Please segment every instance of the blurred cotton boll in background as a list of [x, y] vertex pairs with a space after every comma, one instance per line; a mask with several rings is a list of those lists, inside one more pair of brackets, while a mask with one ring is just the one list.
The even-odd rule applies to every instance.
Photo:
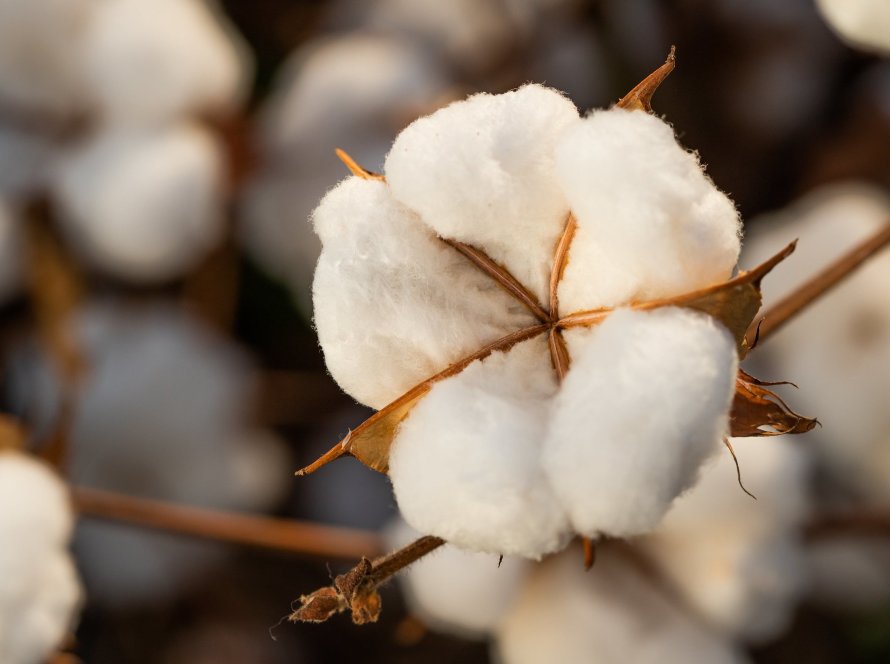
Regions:
[[136, 282], [154, 282], [179, 277], [191, 268], [213, 248], [222, 235], [224, 173], [223, 154], [213, 134], [197, 125], [182, 123], [165, 127], [142, 129], [108, 129], [89, 137], [63, 155], [57, 165], [52, 190], [59, 212], [59, 221], [67, 239], [89, 265], [124, 280]]
[[890, 55], [890, 4], [883, 0], [816, 0], [816, 4], [829, 25], [843, 39], [855, 47]]
[[309, 215], [325, 191], [341, 180], [347, 170], [334, 154], [335, 147], [343, 148], [361, 164], [373, 170], [380, 167], [392, 141], [403, 125], [448, 93], [448, 78], [423, 51], [401, 39], [366, 33], [354, 33], [306, 44], [292, 55], [281, 71], [274, 91], [262, 110], [257, 138], [261, 164], [242, 201], [241, 233], [248, 251], [269, 272], [286, 283], [304, 312], [311, 310], [311, 279], [321, 246], [309, 222]]
[[[193, 505], [226, 509], [263, 510], [279, 498], [289, 475], [287, 456], [275, 437], [252, 426], [249, 419], [252, 373], [249, 364], [239, 351], [184, 311], [161, 305], [138, 309], [109, 303], [88, 307], [77, 320], [76, 332], [91, 362], [72, 431], [70, 473], [72, 481], [86, 486]], [[87, 522], [79, 529], [76, 547], [92, 599], [118, 603], [140, 603], [178, 592], [216, 560], [219, 551], [211, 546], [114, 525]], [[45, 358], [32, 352], [21, 352], [13, 369], [12, 387], [21, 411], [48, 426], [58, 405], [59, 387]]]
[[73, 516], [66, 486], [45, 464], [18, 452], [0, 450], [0, 548], [0, 660], [7, 664], [34, 664], [46, 661], [75, 627], [82, 599], [82, 592], [68, 547], [73, 525]]

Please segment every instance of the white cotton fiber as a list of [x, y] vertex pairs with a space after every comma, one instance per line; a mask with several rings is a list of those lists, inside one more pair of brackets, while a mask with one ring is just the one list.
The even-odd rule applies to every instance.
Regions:
[[245, 92], [249, 66], [246, 49], [232, 30], [204, 0], [105, 0], [99, 4], [86, 36], [83, 59], [84, 77], [100, 113], [105, 119], [124, 124], [142, 124], [176, 120], [195, 113], [228, 113], [239, 103]]
[[613, 109], [595, 112], [564, 133], [556, 150], [556, 174], [579, 224], [559, 293], [562, 313], [670, 296], [710, 285], [730, 277], [740, 250], [738, 214], [733, 204], [705, 174], [695, 154], [688, 152], [676, 142], [672, 128], [655, 116], [643, 112]]
[[536, 558], [563, 548], [571, 534], [565, 517], [542, 473], [540, 461], [551, 397], [557, 388], [545, 342], [540, 337], [472, 364], [460, 374], [436, 384], [414, 409], [401, 426], [391, 451], [390, 474], [398, 505], [406, 521], [418, 531], [441, 537], [463, 549]]
[[741, 664], [748, 661], [730, 641], [712, 633], [704, 626], [696, 623], [679, 605], [672, 603], [668, 589], [657, 586], [607, 546], [599, 552], [596, 565], [590, 572], [584, 572], [580, 551], [572, 549], [543, 563], [525, 586], [517, 603], [497, 632], [496, 651], [501, 664], [540, 664], [546, 662], [565, 664], [687, 664], [693, 662], [713, 664]]
[[442, 109], [409, 125], [397, 138], [386, 160], [385, 170], [395, 198], [413, 210], [439, 235], [477, 246], [506, 267], [542, 301], [546, 302], [553, 254], [569, 210], [554, 171], [554, 147], [566, 128], [578, 122], [577, 110], [569, 100], [556, 91], [537, 85], [528, 85], [502, 95], [478, 94]]
[[[484, 638], [498, 625], [515, 601], [532, 567], [530, 563], [516, 558], [504, 558], [500, 563], [498, 555], [468, 552], [447, 544], [412, 565], [397, 576], [410, 612], [434, 630], [466, 638]], [[403, 547], [421, 535], [399, 519], [387, 529], [386, 539], [391, 548]]]
[[23, 263], [22, 258], [24, 246], [20, 221], [14, 214], [12, 209], [0, 197], [0, 303], [15, 293], [21, 283]]
[[488, 343], [534, 322], [526, 310], [454, 249], [441, 241], [411, 212], [395, 201], [384, 183], [352, 177], [327, 194], [312, 216], [323, 245], [313, 284], [315, 322], [328, 369], [344, 390], [361, 402], [375, 408], [383, 407], [419, 382], [446, 368], [449, 364], [480, 349]]
[[578, 532], [591, 537], [601, 534], [623, 537], [653, 530], [676, 497], [695, 481], [700, 464], [712, 453], [728, 429], [727, 415], [735, 384], [737, 357], [733, 338], [722, 325], [706, 315], [675, 307], [646, 312], [619, 310], [586, 335], [573, 336], [568, 339], [573, 362], [554, 403], [552, 418], [542, 457], [548, 479]]
[[178, 124], [165, 128], [141, 130], [110, 130], [93, 135], [62, 158], [55, 174], [52, 193], [60, 208], [62, 229], [75, 247], [89, 264], [116, 277], [136, 282], [156, 282], [181, 276], [209, 252], [219, 239], [223, 229], [223, 201], [224, 169], [220, 147], [210, 133], [196, 125]]
[[816, 0], [816, 4], [829, 26], [846, 41], [852, 45], [862, 49], [886, 54], [890, 54], [890, 4], [885, 0]]
[[94, 0], [0, 0], [0, 103], [26, 113], [33, 112], [51, 115], [64, 115], [81, 109], [83, 101], [83, 86], [76, 63], [82, 48], [83, 31], [92, 16], [92, 10], [99, 4]]
[[73, 523], [73, 516], [66, 488], [47, 466], [27, 456], [13, 452], [0, 452], [0, 543], [0, 578], [4, 579], [0, 587], [0, 661], [11, 664], [34, 664], [45, 661], [71, 630], [80, 606], [82, 592], [73, 563], [67, 549]]
[[[808, 434], [809, 447], [817, 452], [825, 474], [874, 500], [890, 502], [890, 415], [886, 406], [890, 388], [890, 304], [886, 288], [890, 280], [890, 253], [885, 251], [873, 257], [832, 290], [802, 312], [754, 355], [754, 360], [770, 364], [769, 370], [758, 372], [764, 376], [795, 381], [802, 388], [793, 394], [797, 411], [820, 418], [821, 427]], [[883, 190], [866, 184], [844, 183], [818, 189], [786, 209], [754, 220], [745, 252], [745, 264], [756, 264], [795, 238], [800, 238], [796, 252], [763, 283], [766, 308], [890, 222], [890, 198]]]
[[786, 629], [807, 582], [806, 565], [801, 529], [808, 514], [809, 502], [806, 489], [809, 479], [803, 450], [795, 445], [798, 441], [776, 438], [733, 439], [743, 481], [747, 489], [757, 496], [757, 501], [744, 493], [737, 483], [737, 471], [729, 452], [725, 451], [703, 468], [699, 483], [678, 499], [657, 530], [639, 542], [647, 554], [691, 605], [712, 624], [731, 637], [757, 642], [773, 638]]

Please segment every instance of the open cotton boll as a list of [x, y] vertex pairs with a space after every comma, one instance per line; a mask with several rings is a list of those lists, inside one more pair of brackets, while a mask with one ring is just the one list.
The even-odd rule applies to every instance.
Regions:
[[[486, 638], [499, 623], [515, 601], [532, 566], [528, 562], [514, 558], [505, 558], [499, 563], [498, 555], [468, 552], [447, 544], [413, 564], [398, 577], [410, 612], [436, 631], [454, 634], [463, 638]], [[386, 540], [392, 548], [403, 547], [421, 535], [399, 519], [387, 528]]]
[[99, 4], [86, 36], [83, 57], [84, 77], [100, 113], [106, 120], [126, 124], [165, 123], [196, 113], [229, 113], [240, 103], [246, 91], [250, 66], [247, 49], [219, 12], [209, 6], [205, 0], [106, 0]]
[[22, 269], [22, 256], [24, 248], [20, 220], [16, 218], [8, 205], [0, 197], [0, 303], [15, 293], [21, 283]]
[[555, 170], [578, 225], [559, 293], [562, 311], [569, 312], [675, 295], [723, 281], [731, 275], [740, 251], [740, 221], [733, 204], [708, 178], [696, 156], [678, 145], [670, 126], [649, 113], [616, 109], [597, 111], [567, 130], [557, 145]]
[[396, 202], [384, 183], [352, 177], [343, 182], [325, 197], [313, 214], [314, 225], [324, 247], [316, 270], [313, 290], [316, 327], [328, 369], [343, 389], [359, 401], [380, 409], [416, 384], [447, 367], [451, 363], [474, 352], [491, 341], [530, 324], [532, 318], [518, 303], [451, 247], [439, 240], [412, 212]]
[[0, 452], [0, 540], [6, 544], [0, 548], [0, 629], [0, 661], [11, 664], [34, 664], [45, 661], [60, 644], [73, 626], [80, 606], [82, 593], [75, 569], [67, 549], [73, 522], [73, 516], [66, 488], [60, 479], [44, 464], [22, 454], [14, 452]]
[[563, 664], [626, 664], [685, 664], [689, 662], [707, 662], [711, 664], [743, 664], [747, 660], [730, 641], [713, 634], [695, 622], [676, 604], [672, 604], [666, 591], [657, 587], [616, 553], [605, 547], [599, 552], [595, 570], [587, 574], [579, 563], [579, 552], [572, 550], [543, 562], [525, 585], [517, 602], [497, 631], [496, 654], [502, 664], [539, 664], [543, 662], [559, 662]]
[[35, 111], [42, 114], [65, 115], [80, 109], [83, 104], [83, 88], [77, 65], [77, 57], [83, 47], [83, 32], [91, 17], [93, 9], [100, 5], [94, 0], [0, 0], [0, 102], [24, 112]]
[[589, 332], [566, 337], [574, 361], [555, 400], [542, 458], [547, 477], [577, 532], [592, 537], [604, 534], [621, 537], [643, 533], [655, 527], [676, 497], [695, 481], [701, 463], [713, 452], [728, 428], [727, 416], [735, 385], [738, 359], [733, 338], [722, 325], [704, 314], [671, 307], [648, 312], [619, 310]]
[[504, 266], [541, 301], [546, 301], [554, 249], [570, 212], [554, 172], [554, 147], [565, 129], [579, 121], [575, 106], [557, 91], [537, 85], [528, 85], [501, 95], [478, 94], [452, 104], [411, 124], [398, 136], [386, 160], [385, 169], [394, 197], [417, 213], [438, 235], [464, 242], [481, 249]]
[[801, 531], [809, 506], [806, 488], [809, 479], [803, 451], [787, 439], [737, 439], [734, 444], [745, 486], [758, 497], [756, 501], [735, 485], [737, 476], [732, 457], [727, 453], [721, 455], [703, 469], [698, 484], [678, 499], [657, 530], [639, 542], [647, 554], [698, 612], [730, 636], [760, 642], [778, 635], [788, 626], [794, 609], [806, 586], [806, 564]]
[[241, 208], [240, 231], [248, 252], [269, 272], [286, 283], [303, 311], [311, 312], [311, 280], [321, 246], [308, 221], [311, 212], [325, 192], [347, 173], [333, 149], [344, 148], [357, 162], [373, 170], [379, 170], [397, 132], [421, 110], [430, 107], [445, 94], [449, 79], [428, 53], [402, 38], [364, 32], [353, 32], [342, 36], [309, 41], [290, 56], [260, 112], [258, 126], [258, 167], [245, 192]]
[[846, 41], [852, 45], [867, 50], [890, 54], [890, 5], [884, 0], [816, 0], [816, 4], [829, 26]]
[[62, 157], [54, 174], [53, 195], [60, 208], [62, 229], [75, 248], [90, 265], [121, 279], [145, 283], [161, 281], [181, 276], [206, 255], [219, 240], [223, 229], [223, 193], [224, 167], [221, 150], [212, 134], [196, 125], [181, 124], [153, 130], [111, 130], [95, 134]]
[[[818, 451], [825, 473], [876, 500], [890, 501], [890, 417], [885, 403], [890, 384], [890, 300], [887, 296], [887, 284], [890, 280], [890, 254], [882, 253], [871, 258], [847, 279], [800, 314], [770, 340], [755, 360], [771, 364], [771, 374], [788, 378], [805, 388], [795, 395], [802, 411], [816, 413], [823, 426], [811, 433], [809, 446]], [[756, 261], [784, 242], [800, 237], [796, 253], [771, 280], [764, 281], [764, 299], [767, 307], [810, 278], [814, 266], [825, 266], [890, 222], [890, 199], [884, 191], [870, 185], [850, 183], [823, 187], [786, 209], [754, 221], [746, 249], [746, 261]]]
[[[150, 498], [218, 509], [262, 510], [279, 498], [286, 485], [286, 474], [275, 470], [289, 465], [279, 443], [268, 435], [256, 432], [247, 420], [252, 386], [251, 366], [236, 348], [183, 310], [166, 306], [130, 307], [109, 303], [89, 305], [78, 317], [74, 330], [90, 362], [90, 371], [82, 386], [76, 418], [72, 424], [70, 474], [76, 484]], [[219, 546], [112, 524], [90, 522], [79, 525], [76, 544], [92, 600], [113, 605], [143, 604], [176, 594], [219, 561], [222, 551]], [[19, 353], [10, 373], [11, 391], [18, 410], [29, 413], [44, 428], [51, 424], [59, 402], [59, 385], [47, 358]]]
[[467, 367], [462, 373], [435, 384], [400, 427], [390, 453], [390, 476], [400, 511], [407, 522], [418, 531], [440, 537], [463, 549], [536, 558], [563, 548], [571, 534], [563, 512], [546, 481], [540, 467], [541, 446], [545, 436], [550, 399], [557, 389], [545, 342], [539, 338], [521, 343], [507, 352], [498, 352]]

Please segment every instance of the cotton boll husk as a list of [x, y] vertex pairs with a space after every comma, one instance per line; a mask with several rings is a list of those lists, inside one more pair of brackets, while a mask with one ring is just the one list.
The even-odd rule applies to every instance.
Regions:
[[251, 67], [247, 48], [216, 7], [202, 0], [107, 0], [99, 5], [86, 35], [82, 66], [88, 89], [99, 112], [106, 121], [122, 124], [152, 124], [171, 121], [197, 113], [227, 114], [234, 110], [245, 95]]
[[[87, 486], [166, 501], [220, 509], [262, 510], [280, 497], [287, 480], [288, 459], [275, 439], [248, 426], [246, 410], [251, 400], [251, 367], [239, 351], [187, 313], [167, 306], [129, 307], [112, 303], [92, 304], [78, 316], [74, 331], [90, 362], [72, 428], [70, 474], [73, 482]], [[113, 605], [131, 605], [160, 601], [196, 581], [221, 558], [221, 547], [166, 534], [142, 531], [115, 524], [85, 522], [78, 527], [76, 545], [92, 600]], [[59, 385], [47, 358], [22, 351], [16, 356], [9, 380], [18, 410], [32, 415], [40, 430], [47, 430], [59, 405]]]
[[240, 233], [249, 253], [274, 276], [286, 282], [302, 311], [311, 312], [311, 279], [321, 246], [308, 221], [312, 210], [327, 190], [348, 172], [333, 151], [340, 146], [365, 167], [378, 171], [399, 129], [421, 109], [429, 107], [445, 94], [449, 79], [427, 53], [402, 39], [357, 31], [340, 37], [314, 40], [299, 48], [287, 61], [258, 117], [258, 168], [241, 201]]
[[573, 549], [544, 562], [525, 585], [517, 603], [497, 631], [496, 655], [501, 664], [538, 664], [542, 662], [616, 664], [664, 664], [698, 662], [713, 664], [742, 664], [748, 660], [729, 641], [707, 631], [668, 599], [668, 594], [655, 586], [627, 561], [606, 546], [601, 548], [594, 569], [587, 573], [583, 569], [580, 552]]
[[435, 384], [400, 427], [390, 453], [390, 476], [399, 507], [406, 522], [420, 532], [436, 535], [457, 546], [468, 550], [536, 558], [563, 548], [571, 535], [566, 518], [541, 471], [540, 458], [552, 397], [557, 388], [545, 340], [535, 338], [471, 364], [462, 373]]
[[11, 452], [0, 452], [0, 538], [7, 545], [0, 548], [0, 575], [4, 579], [0, 591], [0, 661], [11, 664], [34, 664], [45, 661], [73, 626], [81, 603], [82, 591], [67, 548], [73, 521], [67, 490], [58, 477], [44, 464], [22, 454]]
[[91, 17], [93, 9], [99, 5], [95, 0], [1, 0], [0, 5], [0, 103], [21, 112], [36, 112], [50, 116], [65, 116], [84, 107], [83, 88], [76, 61], [83, 44], [83, 32]]
[[738, 359], [733, 338], [722, 325], [704, 314], [676, 308], [665, 308], [647, 312], [619, 309], [596, 328], [566, 336], [573, 363], [555, 399], [542, 459], [546, 474], [577, 532], [592, 537], [602, 534], [624, 537], [653, 530], [676, 497], [695, 481], [700, 465], [714, 450], [728, 429], [727, 415], [734, 390]]
[[62, 157], [53, 178], [53, 196], [59, 207], [62, 230], [80, 255], [91, 265], [118, 278], [140, 283], [151, 283], [179, 277], [190, 269], [212, 249], [220, 238], [223, 228], [224, 163], [220, 147], [211, 133], [197, 125], [178, 124], [158, 129], [134, 130], [106, 130], [90, 137]]
[[595, 112], [565, 132], [556, 150], [556, 174], [579, 224], [559, 291], [561, 311], [569, 312], [675, 295], [717, 283], [730, 277], [740, 250], [738, 214], [733, 204], [705, 174], [695, 154], [686, 151], [677, 142], [670, 126], [649, 113], [616, 109]]
[[396, 201], [384, 183], [351, 177], [332, 190], [313, 213], [314, 226], [323, 244], [313, 286], [315, 322], [328, 369], [344, 390], [361, 402], [378, 410], [418, 383], [496, 339], [533, 323], [530, 314], [464, 257], [436, 237], [414, 214]]
[[[890, 502], [890, 416], [886, 407], [886, 395], [890, 389], [890, 306], [886, 288], [890, 278], [890, 254], [882, 253], [871, 258], [852, 275], [807, 308], [777, 334], [752, 358], [770, 367], [759, 374], [795, 381], [802, 388], [793, 395], [798, 411], [818, 416], [823, 426], [809, 434], [810, 447], [818, 452], [825, 474], [874, 500]], [[800, 237], [795, 254], [763, 284], [766, 308], [810, 278], [812, 274], [879, 230], [890, 218], [890, 197], [880, 189], [864, 184], [847, 183], [829, 186], [813, 192], [785, 210], [755, 220], [746, 247], [745, 264], [754, 264], [791, 240]]]
[[20, 220], [14, 216], [12, 209], [0, 198], [0, 302], [4, 301], [16, 292], [21, 282], [22, 274], [22, 254], [24, 248]]
[[800, 531], [809, 509], [807, 464], [802, 450], [791, 440], [773, 438], [749, 439], [733, 440], [744, 485], [757, 497], [756, 501], [738, 487], [736, 468], [729, 453], [724, 453], [703, 469], [699, 483], [677, 500], [657, 530], [639, 542], [648, 555], [699, 614], [733, 638], [762, 641], [775, 637], [788, 626], [794, 609], [806, 586], [806, 558]]
[[576, 107], [557, 91], [537, 85], [528, 85], [501, 95], [479, 94], [452, 104], [411, 124], [398, 136], [386, 160], [385, 169], [394, 197], [413, 210], [440, 236], [465, 242], [485, 251], [496, 261], [502, 264], [542, 302], [548, 298], [550, 269], [556, 244], [570, 212], [554, 172], [554, 148], [566, 128], [579, 122]]
[[885, 54], [890, 54], [890, 4], [883, 0], [816, 0], [816, 4], [829, 26], [847, 42], [856, 47]]
[[829, 610], [850, 613], [862, 613], [878, 611], [890, 603], [890, 547], [882, 536], [872, 537], [832, 533], [829, 537], [811, 542], [807, 548], [808, 595], [810, 600]]
[[[504, 558], [500, 563], [497, 555], [468, 552], [447, 544], [408, 567], [398, 578], [411, 614], [418, 618], [435, 631], [449, 633], [464, 638], [476, 639], [487, 637], [500, 622], [515, 601], [529, 572], [533, 569], [530, 563], [516, 558]], [[396, 520], [387, 529], [385, 538], [390, 549], [396, 549], [405, 546], [422, 535], [400, 520]]]

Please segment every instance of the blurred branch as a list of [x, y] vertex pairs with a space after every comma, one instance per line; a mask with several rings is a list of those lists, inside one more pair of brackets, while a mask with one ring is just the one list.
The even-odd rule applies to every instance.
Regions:
[[84, 487], [72, 487], [72, 496], [75, 509], [84, 517], [117, 522], [190, 536], [273, 550], [326, 558], [353, 559], [381, 552], [383, 548], [379, 538], [372, 532], [341, 527], [327, 526], [292, 520], [245, 514], [230, 513], [202, 508], [190, 507]]
[[797, 289], [769, 309], [764, 316], [755, 320], [748, 329], [746, 336], [751, 348], [773, 335], [800, 312], [840, 283], [871, 257], [890, 245], [890, 219], [882, 229], [817, 274]]
[[890, 509], [859, 509], [829, 512], [817, 516], [805, 527], [805, 534], [810, 539], [819, 539], [833, 536], [844, 535], [890, 536]]

